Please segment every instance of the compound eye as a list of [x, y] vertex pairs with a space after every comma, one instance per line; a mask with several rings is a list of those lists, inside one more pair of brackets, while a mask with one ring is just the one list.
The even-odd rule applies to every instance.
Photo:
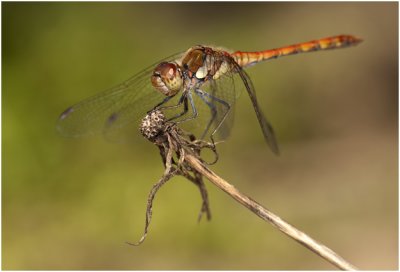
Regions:
[[155, 69], [153, 74], [156, 75], [160, 76], [163, 79], [172, 79], [176, 76], [177, 68], [176, 64], [172, 63], [165, 62], [161, 63], [155, 68]]
[[182, 87], [183, 81], [180, 71], [177, 64], [170, 62], [162, 62], [156, 67], [153, 73], [151, 80], [153, 86], [159, 91], [168, 96], [172, 96], [176, 94], [180, 89]]

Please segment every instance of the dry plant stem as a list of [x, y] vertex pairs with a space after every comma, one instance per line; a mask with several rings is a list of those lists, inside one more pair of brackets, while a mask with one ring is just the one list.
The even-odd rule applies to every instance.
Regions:
[[[199, 189], [202, 199], [202, 206], [198, 218], [199, 223], [204, 212], [205, 214], [206, 212], [207, 220], [211, 220], [211, 212], [209, 206], [208, 194], [204, 183], [202, 177], [202, 175], [197, 172], [193, 171], [188, 171], [184, 168], [178, 167], [175, 174], [180, 175], [185, 177], [196, 185]], [[173, 152], [176, 152], [179, 157], [179, 161], [177, 165], [182, 165], [184, 161], [185, 153], [185, 149], [180, 147], [181, 142], [177, 141], [178, 134], [180, 137], [180, 134], [166, 133], [168, 144], [164, 143], [160, 146], [160, 152], [162, 153], [166, 151], [167, 155], [165, 159], [162, 159], [165, 161], [166, 169], [164, 173], [164, 177], [168, 173], [171, 168], [174, 161], [172, 157]], [[200, 156], [200, 150], [196, 149], [194, 151], [196, 155]], [[193, 176], [189, 173], [189, 172], [193, 172]], [[181, 140], [185, 139], [179, 137]], [[196, 147], [198, 145], [193, 145]]]
[[205, 213], [206, 215], [207, 220], [211, 220], [211, 212], [209, 206], [208, 194], [204, 183], [202, 177], [198, 172], [194, 173], [194, 177], [188, 173], [183, 171], [177, 174], [183, 176], [195, 184], [199, 189], [202, 199], [202, 206], [198, 216], [198, 222], [200, 222], [203, 214]]
[[[342, 270], [357, 270], [356, 268], [330, 249], [305, 234], [283, 220], [279, 217], [268, 210], [255, 201], [238, 191], [235, 187], [224, 180], [210, 170], [200, 156], [201, 149], [207, 148], [214, 152], [216, 156], [215, 163], [218, 158], [214, 143], [210, 143], [200, 140], [196, 140], [194, 135], [186, 134], [173, 123], [164, 123], [165, 119], [161, 111], [152, 111], [143, 120], [141, 128], [141, 132], [145, 137], [158, 146], [166, 168], [162, 179], [154, 186], [149, 198], [146, 220], [145, 232], [138, 244], [142, 243], [146, 235], [151, 217], [151, 212], [152, 202], [155, 193], [161, 185], [175, 175], [181, 175], [189, 179], [199, 187], [203, 200], [203, 205], [200, 213], [206, 212], [209, 217], [208, 198], [202, 178], [204, 176], [221, 189], [258, 216], [264, 220], [269, 222], [274, 226], [287, 235]], [[179, 162], [175, 162], [172, 156], [174, 153], [177, 157]]]
[[[172, 134], [165, 134], [166, 137], [158, 144], [161, 156], [165, 166], [165, 170], [162, 177], [157, 183], [153, 185], [152, 189], [149, 194], [147, 203], [145, 225], [144, 232], [139, 241], [135, 243], [125, 242], [130, 245], [137, 246], [143, 243], [147, 236], [149, 226], [151, 221], [152, 215], [153, 202], [156, 194], [161, 187], [175, 175], [181, 175], [188, 179], [198, 187], [202, 198], [202, 206], [198, 218], [198, 223], [205, 212], [208, 221], [211, 219], [211, 212], [209, 206], [208, 194], [201, 174], [193, 170], [189, 171], [187, 169], [179, 167], [178, 166], [183, 164], [185, 155], [185, 149], [176, 147], [179, 143], [173, 138]], [[175, 151], [179, 157], [178, 163], [174, 162], [173, 155]], [[199, 154], [200, 150], [196, 150], [196, 154]], [[193, 172], [192, 176], [189, 172]]]
[[162, 177], [155, 185], [154, 183], [152, 190], [151, 190], [149, 195], [147, 204], [146, 217], [144, 233], [140, 239], [137, 243], [132, 243], [128, 242], [126, 243], [130, 245], [137, 246], [144, 242], [148, 232], [148, 228], [150, 224], [152, 216], [152, 207], [154, 198], [158, 190], [168, 181], [175, 175], [176, 175], [177, 169], [172, 167], [171, 163], [172, 159], [172, 151], [173, 150], [169, 149], [166, 156], [166, 168]]
[[356, 270], [358, 269], [327, 247], [311, 238], [306, 234], [302, 232], [283, 220], [278, 216], [268, 210], [255, 201], [240, 192], [233, 186], [210, 170], [206, 165], [197, 158], [191, 154], [185, 154], [185, 161], [197, 171], [211, 181], [215, 185], [221, 189], [251, 211], [264, 220], [269, 222], [290, 237], [311, 250], [340, 269], [345, 270]]
[[154, 198], [158, 190], [168, 181], [175, 175], [175, 170], [174, 170], [165, 175], [155, 184], [154, 185], [149, 195], [148, 199], [146, 216], [145, 227], [144, 233], [140, 239], [137, 243], [132, 243], [128, 242], [126, 243], [130, 245], [137, 246], [144, 242], [148, 232], [148, 228], [150, 224], [152, 216], [152, 207]]

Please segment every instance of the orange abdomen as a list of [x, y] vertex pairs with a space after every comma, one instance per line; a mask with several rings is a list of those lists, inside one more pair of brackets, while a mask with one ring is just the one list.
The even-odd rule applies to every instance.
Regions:
[[231, 54], [231, 55], [235, 60], [241, 67], [245, 67], [263, 61], [284, 56], [300, 53], [311, 52], [315, 51], [342, 48], [360, 43], [362, 40], [353, 36], [349, 35], [340, 35], [338, 36], [330, 37], [297, 44], [269, 50], [254, 52], [245, 52], [237, 51]]

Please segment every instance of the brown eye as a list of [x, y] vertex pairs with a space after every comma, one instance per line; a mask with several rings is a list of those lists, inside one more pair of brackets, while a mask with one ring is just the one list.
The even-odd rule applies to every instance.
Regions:
[[176, 63], [170, 62], [162, 62], [154, 69], [153, 74], [151, 78], [152, 85], [159, 91], [165, 95], [172, 96], [176, 94], [181, 88], [183, 83], [183, 79], [179, 69]]
[[155, 69], [153, 73], [153, 75], [157, 76], [161, 76], [163, 78], [171, 79], [176, 76], [176, 71], [177, 69], [175, 64], [166, 62], [162, 62], [164, 63], [160, 63]]

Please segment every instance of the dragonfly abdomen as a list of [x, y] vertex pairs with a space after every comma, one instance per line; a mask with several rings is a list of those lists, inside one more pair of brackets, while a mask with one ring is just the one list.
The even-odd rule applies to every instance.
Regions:
[[253, 65], [259, 62], [275, 58], [301, 53], [340, 48], [341, 48], [357, 44], [363, 40], [350, 35], [338, 35], [340, 36], [335, 36], [311, 41], [269, 50], [254, 52], [244, 52], [238, 51], [231, 54], [237, 63], [242, 67]]

